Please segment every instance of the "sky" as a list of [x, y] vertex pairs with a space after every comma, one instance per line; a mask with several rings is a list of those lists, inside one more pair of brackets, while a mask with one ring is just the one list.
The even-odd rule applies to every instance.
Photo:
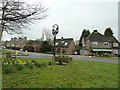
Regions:
[[[35, 40], [36, 39], [40, 39], [42, 36], [43, 29], [46, 28], [51, 32], [52, 31], [52, 27], [54, 24], [58, 24], [59, 26], [59, 33], [57, 34], [57, 38], [63, 37], [64, 38], [74, 38], [74, 40], [79, 40], [80, 37], [83, 30], [84, 29], [88, 29], [92, 33], [95, 29], [102, 34], [104, 34], [104, 32], [107, 27], [111, 27], [114, 33], [114, 35], [118, 40], [118, 0], [80, 0], [43, 0], [44, 5], [48, 8], [47, 15], [47, 16], [44, 20], [38, 21], [37, 21], [33, 24], [31, 24], [29, 28], [31, 30], [25, 29], [22, 30], [24, 31], [22, 35], [18, 35], [14, 34], [15, 35], [9, 35], [4, 32], [2, 40], [9, 40], [13, 37], [22, 37], [24, 36], [28, 38], [29, 39]], [[29, 0], [29, 3], [37, 2], [40, 0]]]

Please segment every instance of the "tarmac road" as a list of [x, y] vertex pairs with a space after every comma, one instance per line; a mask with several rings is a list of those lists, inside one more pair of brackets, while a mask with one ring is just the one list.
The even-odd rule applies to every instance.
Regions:
[[[116, 58], [107, 58], [97, 57], [91, 56], [93, 57], [88, 56], [74, 55], [66, 55], [74, 58], [72, 59], [75, 60], [79, 60], [90, 61], [101, 62], [105, 62], [109, 63], [118, 64], [119, 63], [120, 65], [120, 60], [119, 60]], [[29, 56], [16, 56], [19, 57], [32, 58], [52, 58], [53, 56], [53, 54], [48, 54], [38, 53], [28, 52]]]

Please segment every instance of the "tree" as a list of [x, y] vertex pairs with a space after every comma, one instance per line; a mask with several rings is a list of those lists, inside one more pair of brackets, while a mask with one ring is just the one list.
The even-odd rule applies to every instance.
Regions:
[[48, 44], [50, 43], [46, 41], [44, 41], [42, 45], [41, 51], [42, 53], [51, 52], [52, 45]]
[[22, 28], [25, 27], [31, 23], [32, 23], [36, 20], [43, 19], [46, 17], [46, 13], [47, 9], [40, 4], [33, 4], [29, 5], [23, 1], [21, 0], [0, 0], [0, 17], [1, 15], [0, 20], [0, 42], [1, 40], [1, 36], [2, 38], [3, 31], [5, 31], [9, 34], [17, 33], [18, 34], [22, 33]]
[[43, 27], [43, 31], [46, 37], [46, 42], [47, 40], [50, 44], [53, 39], [53, 37], [50, 29], [44, 28]]
[[85, 38], [89, 36], [90, 35], [90, 31], [85, 29], [83, 29], [79, 42], [79, 46], [82, 47], [82, 38]]
[[28, 40], [27, 43], [27, 45], [34, 45], [35, 43], [35, 41], [33, 40]]
[[108, 37], [112, 37], [114, 33], [113, 32], [111, 28], [109, 27], [108, 29], [107, 27], [104, 33], [104, 35]]

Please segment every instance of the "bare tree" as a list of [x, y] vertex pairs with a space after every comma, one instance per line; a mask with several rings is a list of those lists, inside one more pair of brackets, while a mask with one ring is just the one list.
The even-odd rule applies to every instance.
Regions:
[[52, 41], [53, 39], [53, 37], [50, 29], [46, 28], [43, 28], [43, 31], [46, 37], [46, 41]]
[[34, 22], [36, 20], [40, 20], [45, 18], [46, 16], [46, 14], [47, 8], [43, 7], [42, 4], [32, 4], [28, 5], [28, 4], [21, 0], [0, 0], [0, 42], [2, 37], [3, 31], [5, 31], [9, 34], [17, 33], [18, 34], [22, 33], [22, 28], [24, 27], [28, 27], [29, 24]]

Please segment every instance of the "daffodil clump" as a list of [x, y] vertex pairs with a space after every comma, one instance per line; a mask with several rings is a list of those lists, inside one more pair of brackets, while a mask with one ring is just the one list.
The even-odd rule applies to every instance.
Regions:
[[7, 64], [11, 65], [15, 65], [19, 64], [24, 65], [26, 64], [26, 62], [18, 59], [16, 60], [11, 60], [6, 58], [2, 58], [2, 65], [6, 65]]
[[24, 69], [23, 68], [23, 64], [24, 65], [27, 63], [25, 61], [19, 60], [18, 59], [14, 60], [13, 60], [9, 58], [2, 58], [2, 65], [3, 69], [2, 67], [3, 73], [4, 73], [8, 74], [13, 72], [15, 69], [20, 70]]
[[34, 60], [31, 60], [27, 61], [26, 59], [26, 61], [18, 59], [14, 60], [13, 60], [9, 58], [2, 58], [2, 66], [3, 68], [2, 69], [4, 73], [9, 74], [7, 73], [12, 73], [14, 71], [15, 73], [17, 68], [17, 70], [21, 70], [26, 66], [31, 69], [33, 69], [35, 67], [44, 67], [48, 65], [52, 65], [52, 62], [43, 62], [41, 63]]

